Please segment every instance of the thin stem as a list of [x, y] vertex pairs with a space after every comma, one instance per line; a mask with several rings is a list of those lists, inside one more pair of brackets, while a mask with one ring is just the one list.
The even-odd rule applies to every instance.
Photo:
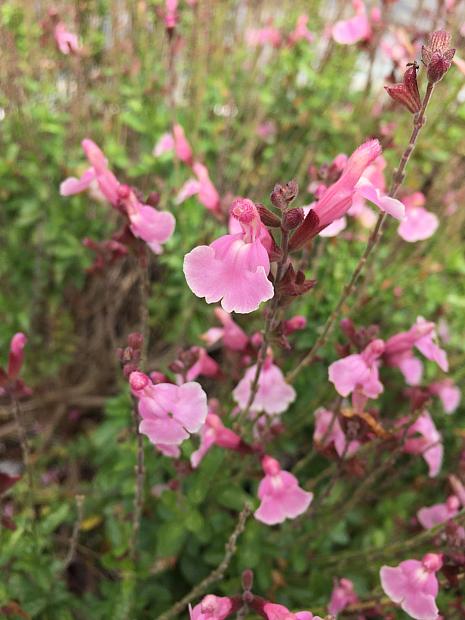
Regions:
[[[342, 308], [355, 289], [358, 279], [364, 268], [370, 256], [377, 245], [381, 237], [387, 214], [383, 211], [378, 217], [376, 224], [368, 240], [367, 245], [348, 282], [344, 287], [339, 299], [324, 325], [322, 332], [310, 350], [293, 370], [289, 372], [286, 378], [289, 382], [293, 381], [303, 368], [315, 361], [317, 352], [326, 343], [328, 336], [340, 314]], [[413, 128], [408, 145], [404, 151], [397, 168], [394, 172], [389, 195], [395, 197], [405, 177], [405, 170], [415, 148], [419, 134], [426, 121], [425, 112], [430, 100], [435, 84], [429, 83], [419, 112], [415, 115]]]
[[77, 510], [77, 517], [73, 529], [68, 552], [64, 561], [62, 569], [64, 573], [74, 559], [78, 545], [79, 535], [83, 518], [83, 513], [84, 495], [76, 495], [75, 499]]
[[35, 512], [34, 505], [35, 489], [34, 476], [31, 458], [31, 453], [26, 431], [22, 419], [22, 413], [19, 401], [14, 394], [11, 394], [11, 398], [13, 414], [17, 428], [24, 466], [27, 478], [29, 508], [32, 513], [32, 524], [35, 520]]
[[203, 580], [198, 584], [185, 596], [168, 610], [159, 616], [156, 620], [169, 620], [184, 610], [189, 603], [198, 598], [214, 583], [222, 579], [235, 553], [237, 548], [236, 544], [239, 537], [244, 530], [247, 520], [251, 513], [251, 507], [247, 504], [243, 509], [240, 514], [235, 528], [228, 540], [225, 546], [225, 554], [219, 565]]

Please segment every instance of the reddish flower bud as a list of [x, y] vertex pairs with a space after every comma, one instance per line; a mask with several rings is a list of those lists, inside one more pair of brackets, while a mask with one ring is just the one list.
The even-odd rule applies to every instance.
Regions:
[[242, 584], [243, 590], [248, 591], [252, 590], [254, 578], [253, 570], [247, 569], [243, 571], [242, 576]]
[[308, 213], [303, 222], [295, 232], [290, 240], [289, 247], [290, 251], [298, 250], [305, 246], [318, 232], [320, 223], [317, 215], [312, 208]]
[[422, 60], [427, 69], [427, 75], [429, 83], [435, 83], [441, 80], [450, 68], [456, 50], [450, 47], [451, 35], [443, 30], [434, 32], [430, 35], [429, 46], [422, 46]]
[[271, 194], [270, 199], [274, 206], [281, 210], [283, 210], [294, 200], [297, 195], [299, 190], [297, 182], [294, 179], [284, 185], [276, 184]]
[[283, 216], [282, 225], [283, 229], [287, 231], [291, 231], [300, 226], [305, 218], [304, 212], [302, 208], [294, 208], [285, 212]]
[[262, 204], [257, 204], [256, 206], [260, 216], [261, 221], [265, 226], [272, 227], [280, 227], [281, 223], [279, 218]]
[[403, 77], [403, 82], [400, 84], [395, 84], [391, 86], [384, 86], [391, 98], [405, 106], [410, 112], [415, 113], [420, 112], [421, 104], [417, 81], [417, 65], [415, 64], [408, 68]]
[[149, 194], [146, 199], [145, 203], [153, 207], [157, 207], [159, 205], [161, 197], [159, 193], [155, 191]]
[[129, 334], [128, 339], [128, 346], [132, 348], [132, 349], [139, 350], [142, 348], [143, 342], [144, 339], [142, 334], [138, 332], [133, 333]]

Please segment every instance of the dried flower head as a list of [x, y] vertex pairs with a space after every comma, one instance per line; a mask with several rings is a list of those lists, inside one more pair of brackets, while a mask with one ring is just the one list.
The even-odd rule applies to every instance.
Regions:
[[405, 106], [408, 110], [414, 114], [420, 111], [421, 103], [417, 81], [418, 64], [414, 63], [405, 71], [402, 83], [391, 85], [393, 86], [385, 86], [385, 89], [392, 99]]
[[451, 36], [448, 32], [441, 30], [431, 33], [428, 46], [422, 46], [422, 60], [427, 69], [428, 82], [435, 83], [441, 80], [450, 68], [456, 49], [450, 48]]

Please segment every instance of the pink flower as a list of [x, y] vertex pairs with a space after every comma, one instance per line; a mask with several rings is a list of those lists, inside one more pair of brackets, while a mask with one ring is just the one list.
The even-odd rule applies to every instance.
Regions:
[[172, 133], [166, 133], [161, 136], [154, 148], [153, 153], [157, 158], [166, 153], [174, 150], [176, 156], [179, 160], [188, 165], [192, 164], [193, 153], [190, 145], [186, 138], [184, 130], [182, 126], [178, 124], [174, 124]]
[[10, 345], [9, 357], [8, 358], [7, 375], [10, 380], [15, 380], [18, 376], [22, 367], [24, 358], [24, 348], [27, 342], [27, 338], [24, 333], [18, 331], [12, 338]]
[[289, 41], [291, 45], [293, 45], [302, 40], [304, 40], [310, 43], [312, 42], [314, 38], [312, 33], [308, 29], [308, 23], [309, 19], [307, 15], [302, 14], [298, 17], [295, 29], [289, 36]]
[[263, 606], [263, 612], [267, 619], [268, 620], [323, 620], [318, 616], [314, 616], [311, 612], [307, 611], [292, 612], [282, 605], [266, 602]]
[[445, 373], [448, 369], [447, 353], [436, 344], [437, 337], [434, 323], [425, 321], [422, 317], [418, 317], [416, 323], [408, 331], [397, 334], [391, 337], [386, 341], [385, 346], [384, 359], [389, 366], [398, 367], [404, 375], [406, 382], [410, 385], [416, 385], [421, 382], [422, 372], [422, 363], [413, 356], [413, 348], [415, 347], [428, 359], [435, 362]]
[[272, 25], [259, 29], [249, 29], [246, 34], [246, 40], [248, 45], [252, 47], [269, 45], [276, 48], [280, 46], [282, 41], [280, 31]]
[[348, 606], [358, 602], [358, 598], [355, 592], [353, 581], [343, 578], [338, 581], [336, 581], [332, 592], [330, 602], [328, 608], [329, 613], [335, 615], [344, 610]]
[[211, 345], [222, 339], [224, 346], [234, 351], [243, 351], [247, 346], [248, 338], [244, 331], [237, 325], [231, 317], [231, 315], [220, 308], [216, 308], [214, 312], [218, 320], [222, 323], [223, 327], [221, 328], [212, 328], [203, 334], [202, 338], [207, 344]]
[[321, 231], [335, 221], [341, 218], [347, 213], [356, 197], [361, 196], [377, 205], [380, 209], [401, 220], [404, 213], [404, 205], [399, 201], [384, 195], [369, 179], [363, 177], [365, 170], [381, 155], [381, 147], [378, 140], [370, 140], [357, 148], [348, 160], [340, 177], [337, 181], [325, 190], [322, 196], [313, 208], [314, 213], [318, 216], [319, 220], [318, 230]]
[[224, 620], [237, 609], [237, 605], [230, 597], [219, 597], [211, 594], [204, 597], [204, 599], [197, 605], [193, 608], [189, 605], [190, 620]]
[[353, 456], [360, 446], [360, 443], [355, 440], [351, 441], [347, 447], [347, 439], [338, 419], [336, 415], [333, 422], [334, 413], [323, 408], [320, 408], [315, 411], [315, 424], [313, 440], [316, 445], [322, 445], [324, 448], [333, 444], [337, 453], [341, 458], [344, 454], [348, 457]]
[[338, 43], [348, 45], [369, 39], [372, 32], [369, 19], [366, 14], [366, 9], [363, 3], [359, 0], [353, 0], [353, 5], [356, 12], [355, 16], [347, 20], [342, 20], [335, 23], [332, 30], [333, 39]]
[[60, 52], [66, 55], [71, 54], [69, 53], [78, 55], [81, 51], [78, 40], [78, 37], [74, 34], [68, 31], [66, 25], [62, 22], [58, 22], [54, 28], [54, 35], [55, 41]]
[[283, 322], [283, 332], [285, 335], [289, 335], [295, 332], [295, 331], [299, 331], [305, 329], [307, 325], [307, 320], [305, 316], [301, 315], [296, 315], [291, 318]]
[[189, 369], [186, 376], [187, 381], [192, 381], [201, 375], [209, 377], [216, 377], [220, 372], [220, 368], [216, 361], [211, 357], [210, 357], [205, 349], [201, 347], [191, 347], [190, 351], [197, 356], [197, 360]]
[[438, 620], [438, 610], [435, 599], [438, 593], [439, 586], [436, 574], [442, 567], [442, 555], [430, 553], [424, 556], [423, 561], [413, 560], [407, 560], [401, 563], [396, 567], [383, 566], [380, 571], [381, 584], [384, 591], [391, 600], [399, 605], [408, 615], [417, 620]]
[[[252, 404], [250, 408], [251, 412], [264, 412], [271, 415], [275, 414], [279, 414], [287, 410], [290, 404], [295, 400], [296, 394], [294, 388], [285, 381], [283, 373], [277, 366], [273, 364], [270, 356], [265, 362], [260, 373], [258, 383], [258, 389]], [[256, 373], [256, 364], [247, 369], [244, 376], [233, 391], [233, 398], [243, 410], [246, 408], [250, 395], [251, 386]]]
[[282, 470], [278, 461], [273, 458], [265, 455], [262, 460], [262, 466], [265, 473], [265, 476], [260, 483], [258, 490], [258, 495], [261, 501], [261, 504], [254, 514], [256, 519], [268, 525], [274, 525], [283, 522], [286, 518], [293, 519], [302, 514], [308, 509], [313, 498], [313, 494], [305, 491], [299, 487], [297, 479], [290, 473]]
[[406, 453], [422, 455], [429, 468], [429, 476], [433, 477], [437, 476], [441, 468], [443, 456], [443, 450], [442, 437], [435, 425], [429, 413], [425, 410], [408, 430], [407, 438], [403, 448]]
[[414, 242], [426, 239], [432, 236], [435, 232], [439, 225], [439, 221], [436, 215], [423, 208], [425, 201], [425, 197], [421, 192], [417, 192], [404, 198], [403, 202], [406, 208], [405, 214], [405, 218], [401, 223], [398, 229], [399, 234], [406, 242]]
[[383, 386], [379, 380], [378, 361], [384, 350], [384, 342], [378, 339], [371, 342], [361, 354], [352, 354], [335, 362], [330, 365], [328, 371], [329, 379], [334, 385], [337, 391], [340, 395], [345, 397], [352, 393], [356, 392], [362, 397], [376, 399], [383, 391]]
[[199, 202], [209, 210], [217, 214], [220, 213], [220, 197], [215, 187], [211, 181], [207, 169], [203, 164], [197, 162], [192, 165], [193, 171], [197, 178], [188, 180], [182, 187], [176, 199], [177, 205], [183, 202], [188, 198], [194, 195], [198, 195]]
[[437, 525], [445, 522], [453, 518], [459, 512], [460, 506], [460, 501], [455, 495], [451, 495], [445, 503], [440, 503], [427, 507], [421, 508], [417, 513], [418, 520], [425, 529], [429, 529]]
[[444, 379], [444, 380], [430, 384], [429, 389], [430, 393], [436, 395], [440, 398], [442, 405], [446, 414], [451, 414], [458, 408], [461, 398], [461, 392], [457, 385], [450, 379]]
[[271, 267], [268, 254], [259, 237], [261, 224], [257, 209], [251, 200], [240, 198], [233, 201], [232, 214], [241, 223], [242, 233], [231, 235], [224, 235], [208, 246], [198, 246], [184, 257], [184, 273], [188, 285], [197, 297], [204, 297], [207, 303], [221, 302], [223, 309], [228, 312], [248, 313], [257, 309], [261, 303], [273, 297], [274, 289], [267, 276]]
[[178, 5], [178, 0], [165, 0], [165, 27], [168, 29], [173, 29], [176, 27], [178, 19], [177, 11]]
[[139, 426], [139, 432], [146, 435], [152, 443], [166, 446], [179, 445], [193, 433], [198, 432], [204, 423], [208, 412], [206, 395], [201, 386], [195, 382], [189, 382], [179, 386], [167, 383], [153, 384], [147, 376], [139, 372], [132, 372], [129, 378], [131, 389], [139, 400], [138, 410], [142, 420]]
[[201, 441], [200, 447], [193, 453], [190, 458], [192, 467], [197, 468], [200, 462], [213, 445], [217, 445], [226, 449], [237, 450], [242, 442], [241, 437], [223, 425], [220, 417], [213, 413], [208, 413], [205, 424], [200, 431]]

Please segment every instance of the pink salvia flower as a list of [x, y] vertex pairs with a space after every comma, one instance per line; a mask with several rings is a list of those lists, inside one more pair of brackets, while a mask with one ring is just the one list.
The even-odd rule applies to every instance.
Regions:
[[186, 376], [187, 381], [194, 381], [197, 377], [201, 375], [209, 377], [216, 377], [220, 372], [220, 368], [217, 362], [213, 358], [209, 356], [206, 350], [202, 347], [191, 347], [190, 351], [198, 356], [196, 361], [189, 369]]
[[335, 23], [332, 30], [333, 39], [340, 44], [350, 45], [362, 41], [368, 40], [371, 36], [372, 32], [369, 20], [366, 13], [366, 9], [363, 3], [359, 0], [354, 0], [353, 5], [356, 12], [355, 16], [347, 20], [342, 20]]
[[193, 608], [189, 605], [190, 620], [225, 620], [237, 607], [237, 606], [230, 597], [219, 597], [212, 594], [205, 596], [203, 600]]
[[168, 30], [172, 30], [176, 27], [178, 19], [177, 12], [178, 4], [178, 0], [165, 0], [165, 26]]
[[424, 208], [425, 200], [425, 196], [420, 192], [415, 193], [406, 197], [402, 201], [406, 207], [405, 218], [401, 223], [398, 229], [398, 233], [406, 242], [414, 242], [430, 238], [435, 232], [439, 225], [438, 217]]
[[348, 606], [358, 602], [358, 598], [355, 592], [353, 581], [343, 578], [338, 581], [336, 581], [333, 589], [328, 607], [329, 613], [336, 616]]
[[179, 160], [188, 165], [191, 165], [193, 156], [192, 149], [189, 143], [186, 138], [184, 130], [182, 126], [178, 124], [174, 124], [173, 129], [174, 145], [175, 153]]
[[289, 36], [289, 41], [291, 45], [293, 45], [302, 40], [304, 40], [310, 43], [312, 42], [314, 38], [312, 33], [308, 29], [308, 23], [309, 19], [307, 15], [302, 14], [298, 17], [296, 25], [294, 30]]
[[313, 438], [314, 443], [318, 446], [326, 447], [333, 444], [337, 454], [341, 457], [345, 454], [348, 457], [353, 456], [360, 446], [359, 442], [355, 440], [350, 441], [347, 447], [347, 439], [339, 421], [337, 417], [333, 420], [334, 412], [319, 407], [314, 413], [315, 419], [315, 424]]
[[461, 398], [461, 392], [458, 386], [450, 379], [444, 379], [444, 380], [430, 384], [429, 389], [430, 393], [438, 396], [441, 401], [445, 414], [452, 414], [459, 406]]
[[231, 235], [224, 235], [208, 246], [198, 246], [184, 257], [184, 272], [187, 283], [195, 295], [205, 298], [207, 303], [221, 302], [223, 309], [228, 312], [248, 313], [258, 309], [260, 303], [273, 297], [274, 289], [267, 277], [270, 270], [270, 263], [268, 254], [259, 237], [261, 224], [258, 212], [253, 202], [248, 199], [240, 198], [233, 201], [232, 214], [241, 223], [242, 233]]
[[18, 332], [13, 337], [10, 344], [10, 348], [8, 360], [7, 373], [9, 379], [13, 380], [17, 378], [23, 365], [24, 355], [24, 348], [27, 342], [27, 338], [24, 333]]
[[442, 555], [430, 553], [424, 556], [423, 560], [407, 560], [401, 563], [396, 567], [383, 566], [380, 571], [381, 584], [384, 591], [391, 600], [396, 603], [412, 618], [419, 620], [438, 620], [439, 616], [436, 602], [439, 586], [436, 574], [442, 567]]
[[247, 346], [248, 342], [248, 338], [244, 331], [235, 323], [230, 314], [220, 308], [216, 308], [214, 312], [218, 320], [222, 323], [223, 327], [221, 328], [211, 328], [200, 337], [210, 346], [221, 340], [222, 340], [224, 346], [233, 351], [243, 351]]
[[246, 34], [246, 41], [249, 46], [254, 47], [269, 45], [277, 49], [281, 44], [282, 40], [280, 31], [272, 25], [270, 25], [260, 29], [249, 29]]
[[340, 395], [345, 397], [352, 393], [356, 392], [366, 398], [377, 398], [382, 392], [384, 388], [379, 380], [378, 361], [384, 350], [384, 342], [378, 339], [371, 342], [361, 354], [352, 354], [335, 362], [330, 365], [328, 371], [329, 379], [334, 385], [337, 391]]
[[220, 197], [215, 187], [211, 181], [209, 175], [207, 168], [199, 162], [195, 162], [192, 167], [193, 171], [197, 178], [188, 180], [181, 188], [176, 199], [177, 204], [180, 204], [188, 198], [197, 194], [199, 202], [209, 210], [216, 214], [220, 214]]
[[65, 55], [74, 54], [78, 55], [81, 51], [78, 40], [77, 36], [69, 31], [66, 26], [63, 22], [58, 22], [54, 28], [54, 35], [55, 41], [60, 52]]
[[[249, 410], [254, 413], [264, 412], [270, 415], [280, 414], [287, 410], [290, 404], [295, 400], [296, 394], [294, 388], [285, 381], [283, 373], [272, 361], [271, 357], [268, 357], [263, 366], [259, 376], [257, 393]], [[245, 409], [249, 400], [251, 388], [256, 372], [256, 364], [247, 369], [244, 376], [233, 391], [233, 398], [237, 402], [241, 409]]]
[[355, 198], [359, 195], [374, 203], [382, 210], [399, 219], [404, 217], [404, 206], [399, 200], [382, 195], [381, 191], [368, 179], [363, 177], [364, 171], [381, 155], [381, 147], [378, 140], [370, 140], [357, 148], [348, 160], [340, 178], [326, 190], [313, 208], [313, 212], [318, 216], [319, 220], [318, 230], [321, 231], [335, 221], [343, 217], [349, 210]]
[[299, 487], [297, 479], [290, 473], [282, 470], [278, 461], [270, 456], [264, 456], [262, 460], [262, 465], [265, 475], [258, 488], [258, 495], [261, 501], [259, 508], [255, 511], [254, 515], [256, 519], [268, 525], [274, 525], [283, 522], [286, 518], [293, 519], [302, 514], [308, 509], [313, 498], [313, 494], [305, 491]]
[[174, 151], [174, 139], [171, 133], [167, 132], [160, 137], [153, 150], [153, 154], [155, 157], [159, 157], [163, 155], [168, 152]]
[[407, 438], [404, 444], [403, 448], [406, 453], [423, 456], [429, 468], [429, 476], [433, 478], [437, 476], [441, 468], [443, 456], [443, 448], [442, 437], [437, 429], [429, 412], [424, 411], [414, 423], [408, 428]]
[[427, 507], [421, 508], [417, 513], [418, 522], [426, 529], [430, 529], [453, 518], [459, 512], [460, 506], [460, 501], [454, 494], [447, 499], [446, 503], [440, 503]]
[[311, 612], [307, 611], [292, 612], [282, 605], [267, 602], [263, 605], [262, 612], [268, 620], [323, 620], [318, 616], [314, 616]]
[[208, 413], [205, 424], [200, 431], [201, 441], [200, 447], [191, 455], [190, 460], [193, 468], [197, 468], [203, 458], [213, 445], [217, 445], [224, 448], [234, 450], [238, 449], [242, 442], [241, 437], [223, 425], [220, 417], [213, 413]]
[[147, 436], [154, 445], [178, 446], [193, 433], [198, 432], [204, 423], [208, 412], [206, 395], [201, 386], [195, 382], [189, 382], [179, 386], [167, 383], [153, 384], [149, 377], [139, 372], [132, 372], [129, 378], [130, 385], [133, 392], [139, 400], [138, 410], [142, 420], [139, 426], [139, 432]]

